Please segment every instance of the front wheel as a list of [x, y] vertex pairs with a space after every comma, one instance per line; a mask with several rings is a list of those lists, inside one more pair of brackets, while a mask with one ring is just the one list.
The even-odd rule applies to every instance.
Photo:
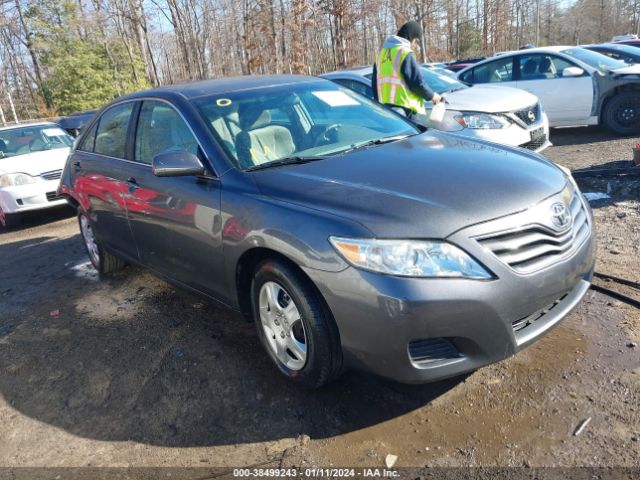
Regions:
[[636, 91], [621, 92], [609, 100], [603, 111], [603, 122], [606, 127], [613, 132], [619, 135], [631, 135], [640, 133], [640, 92]]
[[79, 209], [78, 219], [82, 238], [90, 260], [95, 269], [101, 274], [108, 274], [124, 268], [125, 264], [124, 260], [106, 251], [95, 237], [93, 225], [87, 213]]
[[317, 388], [329, 382], [341, 373], [342, 365], [342, 353], [337, 326], [331, 314], [320, 295], [310, 282], [297, 269], [286, 263], [278, 260], [268, 260], [261, 263], [255, 272], [251, 290], [253, 314], [260, 340], [272, 360], [283, 374], [297, 384], [310, 388]]

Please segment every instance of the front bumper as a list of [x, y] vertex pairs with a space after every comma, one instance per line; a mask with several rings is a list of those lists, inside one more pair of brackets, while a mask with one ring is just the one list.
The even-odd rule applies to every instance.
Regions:
[[[541, 152], [553, 144], [549, 140], [549, 125], [547, 115], [543, 111], [541, 121], [525, 128], [519, 124], [511, 123], [508, 127], [500, 129], [475, 129], [465, 128], [460, 130], [452, 131], [451, 133], [473, 139], [487, 141], [504, 145], [524, 148], [536, 152]], [[532, 132], [541, 128], [544, 130], [544, 138], [536, 141], [532, 141]], [[427, 120], [421, 119], [417, 122], [426, 126], [430, 126]]]
[[[549, 128], [545, 113], [543, 121], [532, 126], [526, 129], [516, 124], [511, 124], [509, 127], [501, 129], [472, 129], [466, 128], [455, 133], [469, 138], [483, 140], [505, 145], [524, 148], [537, 152], [541, 152], [552, 145], [549, 139]], [[539, 128], [543, 128], [545, 138], [540, 141], [532, 141], [531, 132]]]
[[66, 204], [66, 200], [58, 196], [57, 191], [59, 180], [43, 180], [33, 184], [7, 187], [0, 188], [0, 208], [6, 213], [10, 214], [33, 210], [38, 210]]
[[[338, 273], [306, 269], [307, 273], [326, 299], [338, 326], [346, 362], [351, 367], [367, 370], [388, 378], [405, 383], [424, 383], [462, 374], [506, 358], [533, 342], [564, 318], [581, 300], [589, 288], [595, 260], [595, 245], [592, 230], [588, 238], [578, 247], [552, 265], [532, 274], [517, 273], [498, 259], [486, 254], [464, 231], [454, 235], [449, 239], [478, 258], [498, 277], [494, 280], [480, 281], [461, 279], [426, 279], [393, 277], [364, 271], [350, 267]], [[410, 353], [410, 344], [442, 339], [450, 343], [457, 354], [435, 362], [419, 362]], [[436, 351], [443, 349], [436, 344]]]

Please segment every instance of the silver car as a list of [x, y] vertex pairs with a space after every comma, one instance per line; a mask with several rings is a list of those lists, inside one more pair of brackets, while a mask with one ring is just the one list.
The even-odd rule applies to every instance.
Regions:
[[[516, 146], [539, 152], [551, 145], [549, 138], [549, 124], [546, 114], [536, 96], [518, 89], [499, 86], [484, 85], [471, 87], [448, 75], [443, 74], [432, 68], [421, 67], [422, 76], [427, 85], [445, 98], [447, 111], [442, 122], [432, 122], [429, 117], [432, 106], [429, 101], [426, 105], [427, 114], [413, 118], [416, 123], [439, 130], [451, 132], [471, 138], [484, 140], [510, 146]], [[372, 66], [350, 70], [328, 73], [321, 76], [372, 98], [374, 93], [371, 86]]]

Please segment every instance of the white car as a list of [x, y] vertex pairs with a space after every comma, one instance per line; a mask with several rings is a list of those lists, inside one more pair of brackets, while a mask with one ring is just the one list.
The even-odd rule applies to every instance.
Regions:
[[544, 106], [551, 127], [602, 124], [619, 135], [632, 135], [640, 132], [640, 65], [630, 65], [582, 47], [556, 46], [522, 50], [487, 59], [461, 70], [458, 74], [458, 79], [468, 84], [481, 85], [489, 84], [520, 88], [537, 96]]
[[[427, 115], [412, 118], [415, 122], [434, 129], [452, 132], [465, 136], [511, 146], [516, 146], [539, 152], [550, 146], [548, 120], [538, 100], [535, 96], [517, 89], [495, 86], [476, 86], [472, 88], [447, 75], [426, 67], [420, 67], [425, 82], [431, 89], [442, 95], [446, 102], [446, 114], [441, 122], [432, 122], [429, 117], [432, 106], [429, 101], [426, 105]], [[322, 76], [373, 99], [373, 90], [371, 85], [372, 67], [365, 67], [352, 70], [327, 73]]]
[[58, 185], [73, 139], [57, 125], [49, 122], [24, 124], [0, 128], [0, 225], [7, 227], [18, 225], [20, 221], [20, 213], [27, 211], [47, 208], [66, 204], [66, 200], [57, 195]]

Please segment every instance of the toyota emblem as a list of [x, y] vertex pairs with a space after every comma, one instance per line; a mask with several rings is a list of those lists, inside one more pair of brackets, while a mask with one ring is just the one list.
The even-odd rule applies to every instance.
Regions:
[[571, 214], [569, 210], [564, 203], [558, 202], [551, 206], [552, 221], [553, 225], [562, 230], [566, 228], [571, 224], [572, 220]]

